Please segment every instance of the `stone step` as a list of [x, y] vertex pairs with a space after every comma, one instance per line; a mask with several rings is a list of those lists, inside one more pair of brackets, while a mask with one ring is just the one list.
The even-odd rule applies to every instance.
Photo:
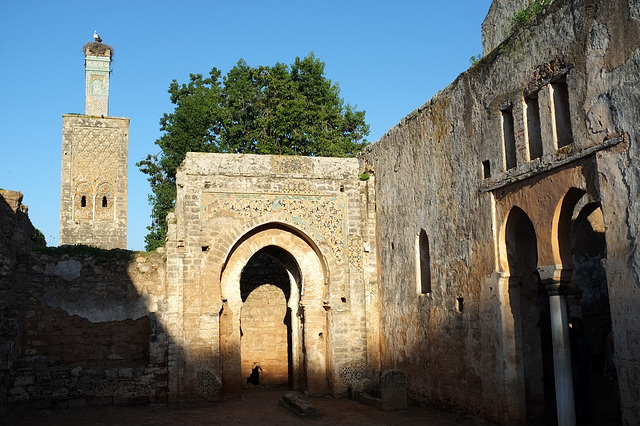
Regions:
[[283, 407], [287, 409], [297, 415], [303, 417], [310, 417], [318, 415], [314, 406], [297, 395], [292, 393], [287, 393], [280, 398], [279, 404]]

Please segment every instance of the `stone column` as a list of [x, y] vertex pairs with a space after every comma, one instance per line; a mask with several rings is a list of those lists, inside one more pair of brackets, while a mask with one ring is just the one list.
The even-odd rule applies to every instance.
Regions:
[[576, 426], [573, 386], [570, 352], [569, 332], [566, 297], [567, 289], [566, 280], [562, 280], [562, 276], [571, 275], [571, 270], [562, 270], [559, 264], [538, 268], [542, 281], [549, 296], [552, 338], [555, 383], [558, 426]]
[[502, 408], [502, 421], [506, 424], [517, 424], [526, 422], [526, 399], [524, 385], [524, 378], [522, 368], [518, 368], [518, 356], [515, 315], [511, 307], [512, 305], [519, 306], [520, 302], [512, 299], [520, 296], [517, 292], [511, 295], [510, 286], [518, 281], [516, 276], [511, 276], [503, 271], [498, 277], [498, 281], [501, 315], [501, 327], [503, 339], [502, 345], [503, 369], [503, 380], [504, 398]]

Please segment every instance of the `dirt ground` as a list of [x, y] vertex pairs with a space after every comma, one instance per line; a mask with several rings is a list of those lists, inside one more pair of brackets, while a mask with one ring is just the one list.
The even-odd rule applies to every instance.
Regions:
[[404, 412], [385, 412], [346, 398], [318, 397], [304, 398], [316, 408], [318, 416], [301, 418], [279, 405], [279, 400], [282, 395], [292, 391], [285, 389], [252, 389], [243, 391], [243, 397], [218, 403], [210, 407], [174, 409], [159, 405], [128, 407], [105, 406], [101, 407], [86, 407], [56, 410], [43, 410], [28, 412], [5, 412], [0, 415], [0, 424], [5, 425], [155, 425], [245, 425], [250, 424], [273, 425], [330, 425], [334, 424], [349, 425], [430, 425], [439, 426], [483, 424], [473, 419], [440, 412], [413, 407]]

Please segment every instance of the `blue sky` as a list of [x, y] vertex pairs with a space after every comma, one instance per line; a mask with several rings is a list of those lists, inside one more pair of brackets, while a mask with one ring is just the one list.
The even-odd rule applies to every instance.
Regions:
[[291, 64], [296, 56], [303, 57], [313, 51], [318, 58], [326, 63], [326, 77], [339, 83], [344, 100], [364, 111], [371, 130], [368, 140], [374, 142], [413, 110], [426, 102], [470, 66], [469, 58], [482, 52], [480, 26], [490, 6], [491, 0], [418, 0], [369, 1], [361, 0], [221, 1], [187, 0], [65, 1], [0, 0], [0, 188], [22, 191], [32, 223], [44, 233], [49, 246], [58, 246], [62, 114], [84, 112], [84, 60], [82, 45], [91, 40], [94, 29], [115, 51], [110, 84], [110, 116], [130, 117], [129, 151], [128, 249], [141, 251], [150, 220], [149, 185], [134, 163], [159, 150], [154, 142], [160, 136], [159, 121], [163, 113], [173, 111], [167, 92], [171, 80], [186, 82], [190, 73], [206, 74], [214, 65], [225, 74], [241, 57], [250, 65]]

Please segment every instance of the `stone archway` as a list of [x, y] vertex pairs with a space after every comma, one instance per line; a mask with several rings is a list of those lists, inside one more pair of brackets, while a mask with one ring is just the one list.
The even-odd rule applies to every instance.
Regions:
[[[290, 314], [285, 321], [289, 321], [288, 342], [287, 382], [295, 388], [319, 395], [328, 392], [327, 369], [327, 319], [323, 302], [326, 298], [327, 279], [325, 262], [317, 249], [312, 245], [311, 240], [299, 231], [281, 224], [266, 224], [249, 232], [240, 238], [228, 256], [221, 273], [221, 288], [223, 303], [220, 320], [220, 339], [223, 391], [224, 395], [238, 395], [247, 379], [242, 364], [242, 309], [251, 294], [262, 286], [259, 279], [254, 279], [252, 284], [246, 284], [244, 296], [241, 283], [243, 272], [254, 256], [266, 255], [279, 263], [289, 277], [288, 297], [281, 287], [275, 286], [287, 300], [286, 309]], [[247, 365], [253, 368], [252, 361], [247, 359]]]
[[576, 188], [570, 188], [561, 205], [558, 228], [562, 233], [558, 235], [559, 251], [564, 268], [572, 271], [567, 293], [571, 363], [576, 417], [591, 421], [608, 421], [612, 419], [620, 419], [619, 392], [615, 382], [616, 374], [613, 359], [613, 349], [612, 322], [606, 271], [606, 261], [607, 253], [604, 218], [600, 204], [591, 194], [584, 190]]
[[292, 387], [300, 383], [297, 376], [299, 369], [294, 369], [294, 353], [300, 350], [294, 343], [298, 341], [300, 322], [297, 315], [300, 298], [301, 275], [295, 259], [285, 250], [276, 246], [267, 246], [254, 254], [243, 269], [240, 280], [241, 295], [243, 302], [241, 313], [241, 345], [242, 377], [247, 379], [247, 384], [263, 386], [286, 385]]
[[517, 416], [528, 424], [546, 424], [556, 418], [553, 395], [554, 385], [551, 334], [547, 295], [537, 270], [538, 260], [538, 251], [536, 233], [533, 225], [527, 214], [521, 208], [513, 207], [508, 216], [503, 229], [504, 252], [508, 270], [508, 308], [510, 312], [508, 324], [511, 329], [509, 343], [511, 358], [515, 360], [514, 370], [511, 377], [518, 392], [520, 401], [518, 405], [525, 408], [525, 412]]

